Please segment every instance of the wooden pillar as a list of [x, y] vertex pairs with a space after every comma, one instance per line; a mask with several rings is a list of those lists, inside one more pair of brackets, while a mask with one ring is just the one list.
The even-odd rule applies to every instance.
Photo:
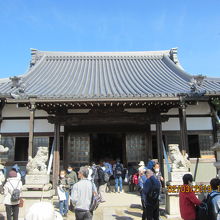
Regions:
[[152, 150], [152, 138], [150, 125], [149, 123], [146, 133], [146, 156], [147, 156], [146, 160], [148, 161], [149, 157], [152, 157], [153, 159]]
[[163, 142], [162, 137], [162, 128], [161, 121], [157, 121], [156, 124], [156, 128], [157, 144], [157, 149], [158, 157], [158, 161], [160, 165], [160, 169], [163, 176], [164, 176], [164, 170], [163, 155], [163, 149], [162, 140]]
[[189, 153], [188, 142], [187, 128], [186, 117], [186, 105], [185, 103], [181, 103], [180, 107], [179, 108], [179, 113], [180, 129], [180, 151], [184, 150], [185, 151], [188, 153]]
[[36, 107], [34, 103], [32, 103], [30, 109], [29, 108], [30, 113], [29, 128], [29, 139], [28, 152], [28, 156], [34, 157], [33, 156], [33, 150], [34, 134], [34, 123], [35, 111]]
[[57, 121], [54, 125], [54, 139], [55, 143], [54, 148], [53, 165], [53, 187], [56, 188], [58, 182], [60, 169], [60, 125]]

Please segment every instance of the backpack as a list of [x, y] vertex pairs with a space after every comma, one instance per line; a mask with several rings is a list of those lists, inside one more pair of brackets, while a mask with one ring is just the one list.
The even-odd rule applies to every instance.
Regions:
[[138, 174], [134, 174], [132, 180], [132, 181], [136, 186], [138, 183]]
[[149, 179], [152, 185], [151, 189], [150, 190], [147, 195], [147, 199], [149, 203], [153, 206], [156, 205], [159, 200], [160, 190], [160, 188], [155, 186], [155, 185], [152, 179], [151, 178]]
[[104, 172], [104, 180], [106, 183], [109, 182], [110, 176], [109, 177], [108, 173]]
[[91, 176], [94, 181], [95, 179], [98, 180], [99, 178], [98, 174], [97, 167], [92, 167], [92, 171], [93, 171]]
[[123, 169], [121, 164], [116, 164], [115, 172], [116, 176], [121, 176], [123, 172]]
[[211, 202], [214, 197], [220, 195], [219, 193], [216, 193], [214, 196], [208, 195], [206, 199], [204, 199], [202, 203], [198, 206], [196, 208], [196, 219], [199, 220], [210, 220], [210, 216]]
[[92, 211], [96, 210], [101, 202], [101, 196], [97, 193], [96, 192], [94, 189], [93, 183], [91, 181], [92, 187], [92, 197], [89, 209], [89, 211], [94, 212]]
[[17, 188], [20, 182], [20, 180], [18, 183], [16, 188], [14, 188], [12, 184], [10, 182], [9, 180], [9, 182], [11, 185], [13, 189], [12, 193], [11, 194], [11, 201], [14, 202], [18, 202], [20, 198], [21, 191]]

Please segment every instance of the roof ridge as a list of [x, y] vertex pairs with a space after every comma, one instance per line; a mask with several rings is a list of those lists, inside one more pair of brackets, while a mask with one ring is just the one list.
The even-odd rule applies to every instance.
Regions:
[[32, 59], [35, 60], [36, 58], [36, 57], [44, 55], [49, 56], [130, 56], [141, 56], [162, 55], [167, 54], [165, 55], [170, 55], [170, 50], [152, 51], [121, 51], [103, 52], [75, 52], [57, 51], [43, 51], [35, 49], [31, 49], [31, 51]]

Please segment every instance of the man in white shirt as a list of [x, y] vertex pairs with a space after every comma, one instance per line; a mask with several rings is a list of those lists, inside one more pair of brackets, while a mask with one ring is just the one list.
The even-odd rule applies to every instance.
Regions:
[[94, 187], [95, 187], [93, 183], [89, 180], [87, 179], [88, 177], [89, 172], [88, 167], [80, 167], [80, 169], [78, 173], [78, 178], [81, 180], [75, 184], [74, 185], [72, 190], [71, 197], [72, 202], [75, 207], [75, 214], [76, 220], [92, 220], [93, 215], [91, 211], [90, 213], [90, 207], [93, 193], [95, 189]]

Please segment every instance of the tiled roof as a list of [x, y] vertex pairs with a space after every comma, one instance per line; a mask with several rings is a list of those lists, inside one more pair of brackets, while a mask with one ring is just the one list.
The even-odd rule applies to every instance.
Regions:
[[[95, 99], [122, 98], [159, 97], [175, 97], [180, 93], [186, 93], [190, 91], [190, 87], [189, 83], [193, 76], [188, 74], [181, 68], [172, 50], [165, 51], [141, 52], [49, 52], [32, 50], [32, 55], [31, 66], [27, 73], [21, 76], [21, 81], [24, 88], [24, 93], [20, 93], [21, 98], [32, 96], [36, 96], [42, 99]], [[220, 79], [213, 79], [209, 78], [204, 81], [203, 87], [207, 90], [208, 94], [212, 94], [220, 91]], [[0, 91], [1, 95], [9, 95], [19, 89], [17, 88], [12, 88], [12, 81], [9, 79], [0, 79]]]

